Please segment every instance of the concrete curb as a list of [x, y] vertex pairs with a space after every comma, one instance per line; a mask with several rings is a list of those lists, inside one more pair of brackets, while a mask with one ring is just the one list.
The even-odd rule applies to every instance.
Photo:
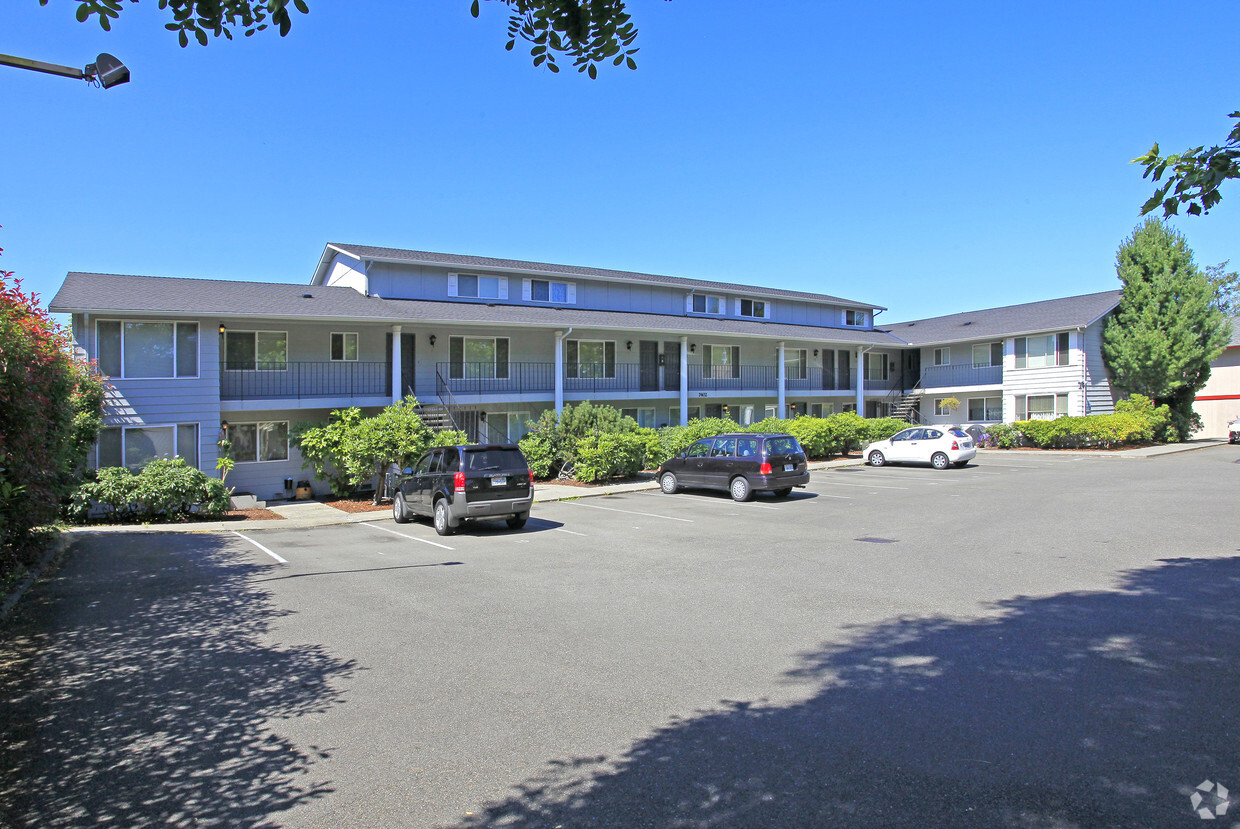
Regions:
[[3, 603], [0, 607], [0, 622], [6, 620], [22, 597], [35, 582], [47, 571], [54, 560], [67, 550], [72, 542], [70, 535], [66, 532], [58, 532], [46, 551], [35, 565], [30, 569], [22, 580], [5, 598]]

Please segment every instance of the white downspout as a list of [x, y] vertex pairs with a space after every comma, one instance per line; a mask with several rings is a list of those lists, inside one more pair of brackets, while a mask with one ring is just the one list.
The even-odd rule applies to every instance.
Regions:
[[777, 416], [781, 419], [786, 418], [786, 387], [785, 364], [785, 342], [779, 341], [777, 349]]
[[680, 425], [687, 425], [688, 419], [688, 337], [683, 335], [680, 339], [680, 387], [679, 391], [680, 407]]
[[864, 383], [864, 375], [865, 371], [864, 360], [864, 355], [874, 347], [872, 346], [858, 346], [857, 351], [856, 386], [856, 413], [864, 418], [865, 414], [864, 395], [865, 394]]
[[572, 333], [574, 327], [570, 327], [565, 331], [556, 331], [554, 377], [554, 404], [557, 415], [561, 414], [564, 406], [564, 347], [563, 342], [565, 337]]
[[404, 396], [401, 382], [402, 371], [401, 325], [395, 325], [391, 326], [392, 334], [392, 404], [400, 403]]

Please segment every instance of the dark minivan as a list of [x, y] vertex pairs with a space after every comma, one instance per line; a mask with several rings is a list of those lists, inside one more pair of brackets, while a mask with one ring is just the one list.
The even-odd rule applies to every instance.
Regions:
[[415, 515], [431, 516], [436, 533], [449, 536], [467, 519], [506, 517], [509, 528], [521, 529], [527, 521], [533, 500], [532, 473], [517, 444], [493, 444], [438, 447], [423, 454], [412, 468], [406, 468], [393, 498], [393, 517], [397, 523], [406, 523]]
[[777, 497], [787, 496], [794, 487], [805, 487], [809, 481], [806, 455], [796, 438], [787, 434], [738, 433], [721, 435], [697, 441], [677, 456], [664, 463], [659, 469], [657, 476], [663, 493], [672, 494], [682, 487], [699, 487], [727, 490], [735, 501], [748, 501], [754, 492], [769, 491]]

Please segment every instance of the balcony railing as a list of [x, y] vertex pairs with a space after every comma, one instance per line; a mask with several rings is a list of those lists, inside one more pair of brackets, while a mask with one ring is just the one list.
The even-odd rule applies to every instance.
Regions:
[[341, 397], [380, 396], [391, 395], [391, 364], [386, 362], [366, 362], [334, 361], [319, 362], [258, 363], [252, 368], [239, 368], [226, 363], [220, 367], [220, 396], [222, 400], [330, 398]]
[[[440, 362], [436, 371], [453, 394], [491, 394], [552, 393], [555, 388], [555, 364], [550, 362], [462, 363]], [[566, 393], [655, 392], [665, 395], [679, 391], [679, 367], [665, 367], [661, 375], [658, 367], [629, 363], [566, 363], [563, 388]], [[688, 366], [687, 383], [690, 392], [731, 391], [764, 391], [775, 394], [778, 380], [776, 366], [731, 365], [704, 366], [699, 364]], [[850, 391], [856, 387], [839, 383], [835, 372], [825, 372], [820, 368], [806, 368], [803, 377], [792, 371], [785, 379], [785, 388], [790, 391]], [[875, 389], [890, 388], [890, 382], [881, 380]]]
[[922, 372], [921, 384], [923, 388], [939, 388], [957, 386], [1001, 385], [1003, 371], [1002, 366], [973, 366], [968, 364], [925, 367]]

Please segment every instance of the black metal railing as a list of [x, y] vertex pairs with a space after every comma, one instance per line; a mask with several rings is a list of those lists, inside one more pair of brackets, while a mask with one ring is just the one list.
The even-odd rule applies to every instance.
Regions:
[[320, 362], [254, 363], [241, 366], [234, 363], [223, 363], [220, 368], [220, 396], [222, 400], [272, 399], [282, 398], [303, 399], [309, 398], [379, 396], [390, 394], [391, 376], [391, 364], [386, 362], [332, 361]]
[[959, 365], [931, 366], [923, 368], [921, 378], [921, 386], [925, 388], [939, 388], [957, 386], [997, 385], [1002, 384], [1003, 366], [974, 366], [967, 364]]

